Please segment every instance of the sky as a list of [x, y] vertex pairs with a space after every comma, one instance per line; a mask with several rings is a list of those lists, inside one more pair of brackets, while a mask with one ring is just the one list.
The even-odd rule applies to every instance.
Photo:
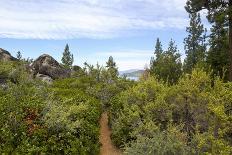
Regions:
[[153, 55], [156, 38], [159, 37], [163, 45], [164, 49], [166, 49], [169, 41], [174, 38], [183, 58], [184, 56], [183, 40], [187, 35], [185, 31], [189, 21], [187, 13], [184, 8], [186, 0], [53, 0], [0, 0], [0, 48], [7, 49], [14, 57], [17, 51], [21, 51], [25, 58], [29, 57], [35, 59], [42, 54], [49, 54], [60, 62], [65, 46], [68, 42], [71, 52], [74, 56], [74, 64], [81, 66], [86, 62], [93, 64], [99, 63], [104, 66], [109, 56], [113, 56], [119, 70], [138, 69], [142, 69], [149, 64], [150, 59]]

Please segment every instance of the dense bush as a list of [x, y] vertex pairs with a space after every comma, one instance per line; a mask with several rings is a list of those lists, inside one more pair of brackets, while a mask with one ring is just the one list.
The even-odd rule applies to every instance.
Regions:
[[125, 149], [124, 153], [130, 155], [156, 155], [154, 154], [161, 155], [169, 155], [186, 154], [191, 154], [190, 148], [186, 145], [185, 140], [184, 142], [185, 135], [176, 129], [172, 128], [165, 132], [161, 132], [159, 131], [155, 132], [151, 138], [150, 137], [138, 136], [135, 141], [133, 141], [126, 146]]
[[103, 82], [99, 82], [92, 86], [87, 88], [86, 92], [92, 96], [94, 96], [101, 101], [103, 108], [105, 109], [109, 108], [110, 104], [110, 100], [115, 96], [119, 94], [121, 92], [128, 89], [129, 88], [134, 85], [135, 85], [135, 83], [134, 81], [130, 81], [122, 78], [118, 78], [118, 79], [110, 84], [108, 83]]
[[13, 64], [12, 63], [0, 62], [0, 79], [7, 79], [8, 78], [10, 73], [13, 68]]
[[[120, 146], [134, 139], [134, 136], [130, 134], [139, 128], [142, 131], [135, 131], [147, 135], [151, 134], [150, 132], [157, 129], [157, 126], [161, 125], [162, 122], [167, 122], [170, 115], [168, 112], [169, 107], [163, 100], [163, 96], [159, 95], [167, 91], [168, 88], [163, 84], [158, 82], [156, 79], [150, 78], [148, 80], [140, 82], [139, 84], [123, 92], [111, 100], [111, 122], [113, 131], [112, 136], [114, 142], [119, 146]], [[141, 125], [143, 126], [141, 129]], [[153, 115], [158, 115], [156, 116]]]
[[0, 62], [0, 83], [3, 83], [7, 81], [10, 81], [14, 83], [17, 83], [22, 80], [22, 81], [27, 79], [28, 75], [26, 71], [26, 65], [22, 62]]
[[[186, 137], [175, 142], [184, 150], [181, 154], [191, 153], [202, 154], [208, 153], [217, 154], [230, 154], [232, 149], [231, 144], [232, 122], [231, 108], [232, 98], [231, 83], [224, 83], [219, 79], [212, 81], [209, 75], [199, 69], [195, 69], [191, 75], [186, 75], [175, 85], [169, 86], [152, 78], [139, 82], [138, 85], [131, 88], [119, 94], [111, 100], [111, 122], [113, 131], [112, 136], [113, 140], [117, 146], [124, 148], [126, 146], [126, 151], [130, 154], [139, 154], [139, 152], [144, 152], [144, 149], [148, 151], [155, 152], [156, 145], [154, 144], [160, 136], [164, 131], [166, 138], [174, 134], [169, 130], [169, 126], [177, 127], [182, 135], [186, 135]], [[181, 150], [170, 145], [168, 141], [162, 141], [164, 146], [169, 146], [160, 154], [167, 154], [168, 151], [172, 150], [170, 154], [176, 154], [175, 151]], [[188, 149], [184, 149], [185, 146], [189, 148]], [[151, 144], [148, 145], [148, 140]]]
[[47, 93], [46, 88], [42, 84], [38, 86], [34, 83], [21, 82], [17, 85], [8, 83], [9, 87], [7, 90], [1, 90], [0, 101], [0, 124], [1, 128], [0, 133], [0, 152], [8, 154], [11, 153], [15, 154], [16, 153], [27, 153], [31, 152], [34, 148], [33, 147], [33, 141], [36, 141], [30, 136], [33, 136], [34, 132], [38, 130], [42, 127], [40, 119], [43, 108], [46, 103]]
[[[43, 119], [48, 129], [49, 134], [53, 135], [50, 140], [54, 148], [50, 148], [52, 153], [56, 153], [56, 151], [60, 149], [66, 154], [97, 154], [99, 150], [99, 144], [98, 140], [99, 134], [99, 126], [98, 121], [100, 117], [101, 109], [101, 105], [99, 101], [83, 92], [87, 84], [77, 79], [66, 79], [55, 82], [51, 90], [53, 93], [52, 102], [46, 106], [47, 112]], [[59, 146], [53, 145], [59, 143]]]
[[[85, 93], [85, 89], [92, 83], [85, 79], [69, 79], [59, 80], [54, 83], [54, 85], [49, 86], [42, 82], [31, 79], [26, 72], [17, 68], [20, 72], [15, 73], [15, 77], [17, 77], [17, 83], [11, 83], [10, 80], [7, 84], [7, 89], [0, 88], [0, 153], [11, 154], [93, 154], [98, 154], [100, 145], [98, 141], [99, 133], [99, 126], [98, 122], [101, 111], [101, 105], [99, 101]], [[13, 64], [10, 69], [10, 70], [14, 69]]]

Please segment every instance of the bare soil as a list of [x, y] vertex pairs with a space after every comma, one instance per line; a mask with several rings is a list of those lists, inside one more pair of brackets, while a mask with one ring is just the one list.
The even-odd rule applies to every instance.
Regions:
[[113, 144], [111, 140], [111, 130], [108, 125], [108, 116], [107, 112], [105, 112], [101, 115], [100, 124], [100, 142], [102, 145], [100, 149], [100, 155], [122, 155], [122, 154], [121, 150], [117, 149]]

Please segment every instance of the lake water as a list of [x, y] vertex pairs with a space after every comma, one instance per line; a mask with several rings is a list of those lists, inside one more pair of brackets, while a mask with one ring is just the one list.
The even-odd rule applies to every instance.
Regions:
[[127, 79], [134, 80], [134, 81], [138, 81], [139, 79], [139, 77], [127, 77]]

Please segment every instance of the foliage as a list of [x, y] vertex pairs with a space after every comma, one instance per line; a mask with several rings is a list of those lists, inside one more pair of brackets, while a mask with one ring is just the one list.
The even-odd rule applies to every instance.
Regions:
[[[8, 87], [4, 90], [0, 88], [0, 149], [0, 153], [7, 154], [98, 154], [100, 145], [98, 141], [99, 129], [98, 121], [101, 113], [101, 105], [98, 100], [88, 95], [84, 91], [89, 85], [89, 81], [84, 79], [67, 79], [55, 81], [55, 82], [52, 86], [48, 86], [44, 83], [31, 79], [22, 69], [22, 72], [17, 72], [18, 82], [16, 83], [7, 83]], [[9, 70], [13, 64], [7, 64]]]
[[210, 48], [208, 61], [213, 69], [215, 74], [217, 75], [219, 74], [222, 78], [223, 73], [222, 72], [223, 69], [227, 69], [228, 73], [225, 79], [226, 80], [232, 81], [232, 12], [232, 1], [230, 0], [209, 0], [205, 1], [199, 0], [188, 0], [186, 4], [186, 10], [189, 12], [194, 13], [192, 12], [197, 12], [203, 9], [207, 9], [208, 13], [207, 17], [209, 22], [213, 24], [213, 27], [211, 31], [212, 33], [210, 37]]
[[64, 66], [68, 68], [71, 68], [74, 60], [73, 54], [71, 54], [71, 52], [69, 50], [69, 46], [70, 45], [66, 44], [63, 54], [62, 59], [61, 60]]
[[155, 67], [157, 64], [156, 65], [157, 62], [160, 58], [163, 52], [162, 45], [162, 44], [159, 38], [157, 38], [155, 48], [155, 52], [154, 53], [156, 57], [156, 58], [155, 60], [153, 56], [151, 59], [150, 64], [150, 70], [151, 74], [155, 74]]
[[125, 149], [124, 154], [133, 155], [152, 155], [156, 154], [161, 155], [174, 155], [178, 154], [181, 155], [185, 155], [190, 154], [190, 148], [185, 144], [187, 143], [182, 142], [184, 135], [179, 131], [175, 129], [172, 129], [172, 131], [164, 132], [158, 131], [153, 134], [152, 138], [140, 136], [137, 137], [136, 141], [134, 141], [128, 145]]
[[116, 63], [115, 63], [113, 58], [111, 55], [106, 63], [106, 70], [103, 71], [103, 77], [104, 75], [107, 80], [108, 78], [108, 83], [110, 83], [114, 81], [118, 76], [119, 72], [118, 74], [118, 68], [116, 67]]
[[188, 33], [188, 38], [187, 36], [184, 40], [186, 57], [184, 64], [184, 71], [188, 73], [190, 73], [194, 67], [196, 67], [197, 64], [204, 63], [205, 59], [206, 45], [205, 41], [206, 35], [206, 30], [204, 30], [204, 27], [202, 23], [201, 25], [201, 21], [200, 14], [198, 13], [193, 13], [189, 14], [190, 19], [190, 23], [189, 27], [185, 28]]
[[[146, 154], [151, 154], [159, 150], [161, 143], [165, 149], [161, 150], [160, 154], [175, 154], [179, 150], [181, 154], [205, 154], [209, 153], [214, 154], [230, 154], [232, 149], [231, 144], [231, 102], [232, 104], [231, 97], [232, 92], [230, 83], [226, 84], [222, 82], [218, 77], [216, 81], [211, 80], [210, 75], [200, 69], [194, 69], [192, 74], [183, 76], [176, 85], [170, 86], [165, 85], [153, 78], [148, 78], [147, 80], [139, 82], [137, 85], [115, 96], [111, 101], [111, 122], [113, 130], [112, 137], [116, 145], [125, 149], [125, 153], [132, 154], [139, 154], [143, 152]], [[172, 137], [179, 134], [180, 139], [170, 143]], [[171, 138], [168, 142], [163, 139], [166, 138]]]
[[0, 62], [0, 79], [4, 80], [2, 79], [8, 79], [9, 77], [10, 72], [14, 69], [14, 65], [12, 63], [4, 62]]
[[[57, 81], [52, 89], [54, 94], [53, 97], [53, 102], [46, 107], [48, 111], [44, 118], [45, 125], [47, 126], [49, 133], [53, 135], [51, 138], [53, 145], [58, 148], [52, 148], [50, 153], [56, 153], [57, 149], [62, 147], [62, 151], [66, 154], [97, 154], [99, 150], [99, 141], [98, 143], [99, 128], [98, 121], [100, 116], [101, 108], [99, 101], [89, 96], [82, 91], [77, 85], [81, 83], [76, 79], [66, 79], [64, 80]], [[59, 143], [60, 147], [55, 145], [54, 144]], [[81, 89], [85, 89], [84, 85]], [[62, 140], [60, 143], [60, 139]]]
[[0, 139], [1, 143], [0, 148], [0, 152], [4, 154], [26, 153], [33, 152], [33, 146], [32, 142], [36, 140], [31, 137], [31, 134], [36, 130], [41, 128], [40, 122], [39, 120], [40, 116], [40, 112], [41, 112], [45, 103], [47, 97], [46, 88], [43, 84], [36, 83], [29, 80], [21, 80], [17, 85], [12, 83], [8, 83], [8, 88], [5, 90], [1, 90], [0, 101], [0, 124], [1, 128], [0, 133]]
[[2, 80], [2, 82], [5, 82], [10, 81], [14, 83], [18, 83], [22, 81], [29, 80], [29, 74], [26, 69], [26, 64], [25, 64], [22, 62], [0, 62], [0, 84]]
[[[156, 79], [150, 78], [146, 81], [140, 82], [139, 84], [121, 93], [112, 99], [111, 104], [111, 122], [113, 131], [112, 136], [113, 140], [118, 146], [122, 146], [127, 143], [134, 139], [134, 136], [129, 133], [133, 133], [131, 132], [142, 133], [148, 135], [152, 134], [151, 130], [157, 130], [156, 125], [160, 125], [162, 121], [163, 122], [167, 122], [169, 116], [170, 116], [167, 112], [168, 106], [162, 100], [162, 96], [159, 96], [159, 92], [167, 91], [165, 87], [162, 83], [159, 83]], [[136, 129], [140, 129], [139, 126], [142, 125], [147, 126], [144, 131], [142, 128], [141, 131], [133, 131]], [[149, 120], [153, 120], [155, 122], [147, 121]], [[153, 116], [157, 114], [157, 117]]]
[[158, 60], [161, 55], [163, 51], [161, 42], [158, 37], [157, 39], [155, 47], [155, 50], [154, 55], [155, 53]]
[[150, 73], [153, 75], [158, 76], [156, 77], [160, 80], [163, 80], [169, 83], [169, 84], [173, 84], [177, 82], [182, 73], [182, 65], [179, 52], [176, 45], [175, 44], [175, 43], [172, 39], [169, 43], [169, 46], [167, 50], [163, 52], [162, 51], [160, 43], [161, 44], [157, 39], [156, 47], [159, 47], [159, 49], [156, 49], [155, 55], [156, 53], [156, 59], [153, 60], [153, 57], [151, 61]]
[[213, 75], [217, 75], [225, 79], [223, 80], [228, 80], [229, 63], [229, 59], [228, 55], [229, 53], [228, 34], [228, 30], [224, 28], [224, 24], [216, 23], [212, 26], [209, 42], [210, 46], [208, 53], [207, 51], [207, 62], [211, 67], [213, 70]]

